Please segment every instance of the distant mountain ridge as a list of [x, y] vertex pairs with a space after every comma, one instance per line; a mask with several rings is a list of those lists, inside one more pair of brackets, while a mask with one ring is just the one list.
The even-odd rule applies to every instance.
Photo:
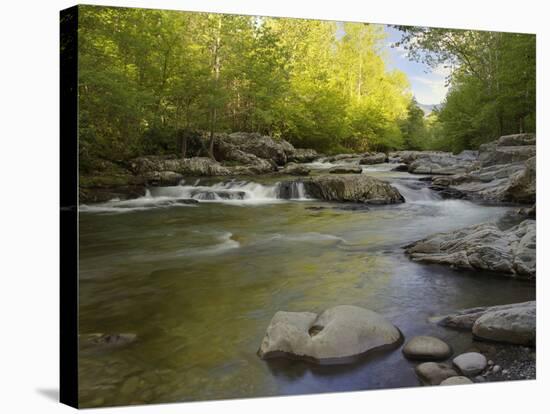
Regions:
[[425, 116], [427, 116], [431, 114], [434, 110], [438, 108], [438, 105], [436, 104], [426, 104], [418, 103], [418, 105], [424, 112]]

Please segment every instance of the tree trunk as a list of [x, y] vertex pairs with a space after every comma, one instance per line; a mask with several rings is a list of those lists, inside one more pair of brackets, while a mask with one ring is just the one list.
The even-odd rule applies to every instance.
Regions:
[[524, 133], [524, 118], [525, 117], [521, 116], [519, 118], [519, 134]]
[[187, 137], [183, 137], [182, 139], [181, 150], [181, 154], [182, 158], [186, 158], [187, 144]]

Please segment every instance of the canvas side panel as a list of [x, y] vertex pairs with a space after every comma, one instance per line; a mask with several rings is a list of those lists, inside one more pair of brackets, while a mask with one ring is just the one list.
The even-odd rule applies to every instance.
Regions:
[[61, 209], [60, 214], [60, 398], [61, 402], [74, 407], [78, 407], [78, 206], [78, 70], [78, 6], [60, 11], [60, 205]]

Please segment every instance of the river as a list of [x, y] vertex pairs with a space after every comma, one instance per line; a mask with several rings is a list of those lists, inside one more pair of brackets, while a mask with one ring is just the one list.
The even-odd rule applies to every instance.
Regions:
[[[400, 328], [406, 338], [418, 334], [439, 336], [460, 352], [471, 346], [471, 334], [443, 328], [431, 323], [428, 318], [462, 308], [518, 302], [535, 299], [535, 283], [478, 272], [456, 271], [446, 267], [414, 263], [404, 255], [402, 246], [436, 232], [450, 230], [488, 221], [499, 221], [502, 226], [510, 225], [508, 218], [511, 207], [479, 205], [465, 200], [442, 200], [418, 178], [405, 172], [392, 172], [389, 163], [365, 167], [363, 172], [391, 182], [405, 196], [406, 204], [364, 208], [351, 204], [330, 203], [308, 199], [301, 186], [297, 186], [290, 201], [277, 198], [277, 177], [259, 177], [253, 180], [190, 180], [177, 187], [153, 188], [144, 198], [128, 201], [113, 201], [98, 205], [80, 207], [80, 333], [109, 332], [130, 332], [138, 335], [136, 342], [118, 349], [80, 349], [80, 399], [83, 406], [203, 400], [419, 386], [413, 370], [415, 365], [404, 358], [399, 350], [372, 356], [352, 365], [322, 366], [287, 360], [263, 361], [255, 355], [271, 318], [278, 310], [320, 312], [339, 303], [357, 305], [379, 312]], [[318, 173], [332, 165], [325, 163], [310, 164]], [[197, 198], [199, 204], [180, 204], [181, 198]]]

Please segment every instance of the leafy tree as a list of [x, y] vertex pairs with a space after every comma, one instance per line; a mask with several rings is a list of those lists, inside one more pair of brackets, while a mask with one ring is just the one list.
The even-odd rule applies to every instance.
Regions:
[[433, 66], [446, 65], [453, 68], [450, 80], [451, 87], [440, 113], [441, 130], [450, 149], [457, 151], [467, 148], [477, 148], [480, 144], [494, 139], [502, 135], [523, 132], [535, 132], [535, 110], [536, 48], [534, 35], [509, 33], [400, 26], [404, 34], [400, 42], [409, 52], [410, 58]]
[[[299, 147], [311, 147], [323, 152], [387, 150], [415, 144], [402, 126], [411, 116], [411, 96], [406, 76], [399, 71], [387, 71], [382, 54], [385, 33], [380, 25], [290, 19], [93, 6], [80, 6], [79, 23], [79, 108], [81, 165], [93, 165], [96, 158], [122, 162], [139, 155], [176, 153], [182, 156], [196, 153], [187, 150], [186, 137], [193, 137], [193, 145], [212, 153], [213, 133], [238, 131], [257, 132], [287, 139]], [[503, 97], [503, 101], [527, 98], [531, 92], [529, 88], [519, 97]], [[501, 83], [514, 82], [513, 78], [502, 76]], [[522, 49], [518, 43], [513, 51]], [[196, 144], [201, 138], [204, 145]]]
[[412, 98], [408, 106], [408, 115], [405, 121], [402, 123], [401, 128], [405, 147], [409, 149], [418, 150], [422, 150], [428, 148], [427, 135], [427, 128], [424, 119], [424, 111], [419, 107], [415, 98]]

